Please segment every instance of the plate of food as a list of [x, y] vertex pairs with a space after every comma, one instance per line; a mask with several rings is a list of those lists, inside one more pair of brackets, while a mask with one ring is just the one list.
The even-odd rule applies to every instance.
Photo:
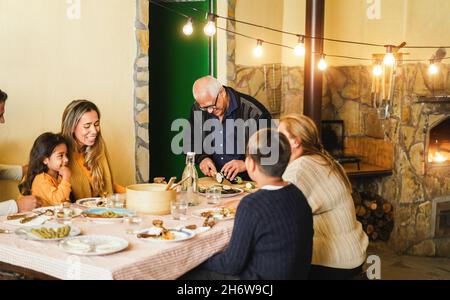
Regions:
[[255, 192], [258, 188], [257, 189], [256, 183], [249, 181], [245, 183], [242, 188], [245, 192], [251, 193]]
[[81, 231], [78, 227], [70, 225], [54, 224], [43, 225], [30, 227], [23, 227], [16, 230], [15, 233], [19, 236], [23, 238], [38, 241], [57, 241], [62, 240], [66, 238], [75, 236], [80, 235]]
[[115, 223], [122, 222], [125, 217], [132, 216], [136, 215], [131, 211], [126, 209], [120, 208], [90, 208], [92, 209], [84, 210], [82, 214], [88, 219], [94, 222], [99, 223]]
[[221, 220], [229, 220], [234, 218], [236, 213], [236, 209], [235, 208], [227, 207], [222, 207], [218, 208], [206, 208], [197, 210], [192, 213], [193, 216], [204, 218], [209, 218], [213, 217], [214, 219]]
[[233, 197], [241, 194], [245, 191], [243, 189], [234, 187], [227, 185], [215, 185], [213, 186], [207, 187], [203, 186], [199, 186], [198, 191], [200, 195], [207, 196], [208, 194], [208, 189], [212, 188], [213, 187], [218, 187], [220, 190], [220, 197], [222, 198]]
[[103, 198], [98, 197], [94, 197], [92, 198], [86, 198], [80, 199], [76, 201], [76, 204], [87, 209], [92, 208], [97, 208], [106, 207], [107, 203], [107, 201]]
[[150, 228], [144, 229], [138, 232], [137, 237], [139, 240], [152, 242], [159, 243], [169, 243], [178, 242], [193, 238], [197, 234], [190, 230], [184, 230], [183, 228], [179, 229], [167, 229], [159, 227], [152, 227]]
[[64, 239], [59, 244], [59, 248], [68, 253], [78, 255], [84, 255], [88, 256], [99, 255], [105, 255], [115, 253], [123, 250], [127, 248], [129, 244], [128, 241], [118, 237], [113, 236], [101, 235], [86, 235], [82, 236]]
[[[79, 208], [70, 207], [66, 208], [62, 208], [61, 206], [49, 206], [47, 207], [42, 207], [34, 209], [33, 212], [39, 213], [43, 213], [43, 215], [48, 216], [56, 216], [58, 218], [70, 218], [78, 216], [82, 214], [83, 210]], [[58, 213], [55, 215], [55, 211]]]

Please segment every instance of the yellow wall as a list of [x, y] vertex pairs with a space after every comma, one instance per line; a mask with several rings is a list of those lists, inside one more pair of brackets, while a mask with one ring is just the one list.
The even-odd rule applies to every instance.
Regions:
[[[369, 19], [367, 12], [371, 4], [364, 0], [327, 0], [325, 11], [325, 36], [329, 38], [350, 40], [380, 44], [392, 44], [397, 45], [405, 41], [411, 46], [416, 45], [449, 45], [450, 41], [448, 33], [450, 26], [450, 0], [381, 0], [381, 12], [380, 19]], [[237, 0], [236, 9], [236, 19], [243, 20], [291, 32], [305, 33], [305, 6], [306, 0]], [[289, 66], [303, 65], [303, 60], [294, 56], [292, 50], [264, 44], [264, 56], [258, 59], [253, 56], [252, 50], [257, 42], [241, 37], [236, 37], [236, 64], [249, 65], [259, 65], [267, 63], [282, 63]], [[367, 58], [371, 58], [372, 54], [385, 52], [384, 48], [336, 43], [332, 42], [325, 42], [325, 53], [339, 55]], [[290, 46], [295, 46], [297, 39], [291, 36], [277, 33], [240, 24], [237, 24], [237, 31], [241, 33]], [[410, 59], [429, 59], [436, 49], [405, 49], [402, 51], [410, 54], [404, 57]], [[370, 62], [327, 57], [327, 61], [332, 65], [347, 65], [370, 64]]]
[[[284, 0], [283, 27], [283, 31], [295, 33], [305, 33], [305, 20], [306, 0]], [[293, 50], [286, 48], [282, 48], [282, 64], [289, 66], [304, 66], [304, 57], [299, 57], [294, 54]], [[292, 47], [295, 47], [298, 42], [298, 38], [294, 36], [283, 34], [282, 44]]]
[[[217, 79], [223, 84], [227, 85], [227, 33], [223, 30], [217, 30]], [[228, 5], [226, 0], [218, 0], [217, 3], [217, 14], [221, 16], [227, 16], [228, 12]], [[227, 23], [225, 19], [219, 18], [217, 21], [217, 26], [223, 28], [227, 28]]]
[[[135, 0], [81, 0], [81, 20], [69, 20], [66, 13], [68, 6], [65, 0], [0, 0], [0, 88], [6, 91], [9, 96], [6, 107], [6, 124], [0, 125], [0, 163], [26, 164], [31, 145], [37, 136], [46, 131], [59, 131], [62, 113], [66, 105], [73, 99], [86, 98], [96, 102], [102, 114], [101, 127], [111, 157], [113, 173], [118, 183], [129, 184], [134, 181], [135, 160], [134, 155], [133, 92], [133, 66], [136, 53], [136, 44], [134, 32], [135, 15], [136, 11]], [[16, 184], [0, 182], [0, 199], [15, 196], [17, 188]]]
[[[283, 24], [283, 8], [282, 1], [278, 0], [237, 0], [236, 9], [236, 19], [275, 28], [282, 28]], [[263, 44], [264, 53], [261, 58], [254, 57], [253, 50], [256, 45], [256, 40], [252, 40], [244, 37], [236, 36], [236, 65], [258, 65], [272, 63], [281, 63], [281, 47]], [[282, 35], [278, 33], [238, 23], [236, 25], [236, 32], [272, 42], [278, 43], [282, 43]]]
[[[450, 27], [450, 0], [381, 0], [381, 18], [377, 20], [369, 20], [366, 13], [368, 6], [365, 1], [355, 0], [334, 0], [326, 2], [325, 23], [325, 35], [330, 38], [355, 40], [372, 43], [397, 45], [404, 41], [411, 45], [449, 45], [448, 31]], [[373, 53], [384, 53], [384, 49], [365, 46], [356, 46], [326, 42], [325, 47], [325, 52], [336, 54], [371, 58]], [[411, 53], [405, 59], [429, 59], [436, 49], [404, 49], [403, 52]], [[359, 61], [328, 58], [330, 63], [336, 65], [352, 65], [365, 63]]]

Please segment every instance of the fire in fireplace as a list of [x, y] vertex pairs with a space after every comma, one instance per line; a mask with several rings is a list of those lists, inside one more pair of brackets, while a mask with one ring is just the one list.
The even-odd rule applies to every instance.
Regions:
[[434, 126], [430, 130], [429, 134], [428, 147], [428, 153], [427, 162], [433, 166], [445, 166], [450, 165], [450, 117], [448, 117], [443, 120], [439, 122]]

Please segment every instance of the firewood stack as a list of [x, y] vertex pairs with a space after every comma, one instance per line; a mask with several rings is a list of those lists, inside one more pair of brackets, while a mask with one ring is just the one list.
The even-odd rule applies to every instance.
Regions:
[[378, 240], [387, 241], [393, 228], [394, 217], [392, 205], [385, 200], [380, 196], [374, 193], [368, 192], [360, 192], [354, 191], [353, 196], [355, 204], [355, 210], [357, 219], [362, 225], [364, 230], [372, 241]]

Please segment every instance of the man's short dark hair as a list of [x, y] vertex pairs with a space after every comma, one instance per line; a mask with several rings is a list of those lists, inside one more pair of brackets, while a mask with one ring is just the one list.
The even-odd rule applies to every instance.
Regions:
[[[271, 177], [282, 177], [283, 174], [290, 160], [291, 151], [289, 141], [285, 135], [272, 128], [266, 128], [260, 130], [253, 135], [248, 142], [246, 155], [252, 159], [258, 166], [262, 173]], [[264, 159], [269, 159], [267, 158], [272, 157], [271, 163], [263, 163]]]
[[5, 102], [7, 100], [8, 96], [7, 94], [0, 89], [0, 102]]

